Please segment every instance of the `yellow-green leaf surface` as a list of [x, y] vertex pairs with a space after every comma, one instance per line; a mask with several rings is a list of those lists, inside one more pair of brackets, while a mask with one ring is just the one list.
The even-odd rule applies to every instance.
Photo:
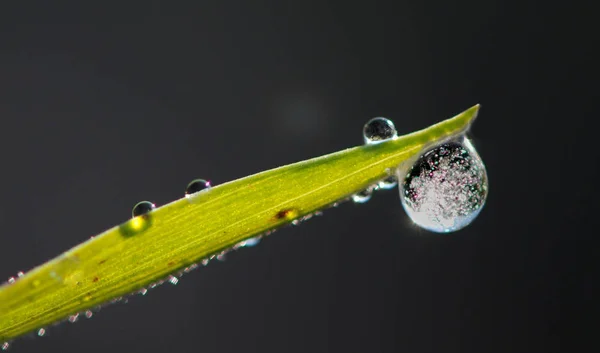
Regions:
[[415, 159], [428, 147], [465, 133], [478, 112], [479, 106], [475, 106], [458, 115], [420, 131], [377, 144], [356, 147], [263, 172], [232, 181], [175, 201], [156, 209], [147, 215], [137, 217], [112, 228], [73, 248], [0, 288], [0, 343], [74, 314], [137, 290], [231, 247], [240, 242], [309, 215], [351, 195], [393, 174], [400, 165]]

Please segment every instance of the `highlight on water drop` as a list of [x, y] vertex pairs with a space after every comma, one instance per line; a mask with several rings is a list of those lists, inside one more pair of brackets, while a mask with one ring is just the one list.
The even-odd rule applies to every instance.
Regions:
[[400, 190], [400, 196], [403, 207], [408, 215], [414, 223], [423, 228], [433, 232], [446, 233], [459, 230], [470, 224], [479, 214], [485, 203], [488, 191], [488, 182], [486, 169], [480, 157], [468, 139], [463, 137], [459, 140], [445, 143], [426, 151], [405, 174], [399, 170], [398, 179], [403, 181]]
[[383, 117], [377, 117], [370, 120], [364, 125], [363, 130], [363, 138], [365, 144], [374, 144], [382, 142], [387, 140], [392, 139], [397, 137], [397, 131], [393, 122], [390, 120]]

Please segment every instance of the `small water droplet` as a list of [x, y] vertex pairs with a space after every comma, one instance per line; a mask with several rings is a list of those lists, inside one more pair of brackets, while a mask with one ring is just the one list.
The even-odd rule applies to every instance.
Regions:
[[19, 278], [24, 276], [24, 272], [20, 271], [17, 273], [17, 275]]
[[148, 290], [145, 288], [143, 288], [139, 290], [138, 293], [143, 296], [145, 296], [147, 294]]
[[41, 337], [42, 337], [46, 334], [46, 330], [44, 328], [40, 328], [37, 332], [37, 335]]
[[4, 342], [4, 344], [3, 342], [1, 346], [0, 346], [3, 351], [7, 351], [10, 347], [10, 343], [8, 342]]
[[382, 180], [378, 183], [378, 187], [381, 189], [393, 189], [397, 184], [397, 178], [393, 176], [391, 176], [387, 178]]
[[79, 317], [79, 313], [69, 316], [68, 320], [70, 323], [74, 323], [78, 321]]
[[168, 281], [173, 285], [177, 285], [179, 281], [180, 280], [176, 277], [171, 275], [170, 277], [169, 275]]
[[154, 210], [156, 206], [152, 202], [146, 201], [141, 201], [134, 206], [132, 212], [132, 217], [136, 217], [145, 215]]
[[85, 316], [88, 320], [89, 319], [93, 316], [93, 311], [89, 310], [86, 310], [85, 312]]
[[352, 200], [356, 203], [365, 203], [370, 200], [372, 196], [373, 188], [371, 187], [364, 190], [353, 195], [352, 196]]
[[209, 181], [202, 179], [195, 179], [187, 185], [185, 193], [186, 197], [188, 197], [193, 194], [199, 192], [203, 190], [210, 189], [211, 185], [210, 181]]
[[13, 277], [9, 277], [8, 282], [10, 284], [11, 284], [15, 283], [16, 279]]
[[461, 141], [449, 142], [436, 147], [428, 151], [421, 156], [407, 173], [400, 189], [400, 195], [403, 207], [413, 222], [421, 227], [434, 232], [445, 233], [459, 230], [471, 223], [480, 212], [486, 200], [488, 189], [486, 169], [481, 159], [467, 138]]
[[225, 261], [226, 259], [226, 254], [227, 253], [223, 252], [221, 253], [216, 256], [217, 260], [221, 261]]
[[250, 247], [255, 246], [259, 244], [261, 240], [260, 236], [258, 236], [256, 237], [250, 238], [245, 240], [240, 243], [241, 246], [246, 247]]
[[363, 132], [363, 136], [365, 144], [374, 144], [382, 142], [386, 140], [392, 139], [397, 137], [397, 131], [392, 121], [383, 117], [377, 117], [370, 120], [364, 125]]

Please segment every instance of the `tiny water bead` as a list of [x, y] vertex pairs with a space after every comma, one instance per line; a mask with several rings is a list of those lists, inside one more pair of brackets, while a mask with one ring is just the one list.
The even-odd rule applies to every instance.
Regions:
[[461, 141], [449, 142], [438, 146], [424, 153], [415, 163], [403, 179], [400, 195], [403, 207], [414, 223], [421, 227], [434, 232], [445, 233], [459, 230], [471, 223], [477, 216], [484, 205], [488, 192], [487, 175], [485, 167], [481, 159], [468, 139], [465, 138]]
[[10, 348], [10, 344], [9, 342], [5, 342], [1, 344], [0, 347], [2, 351], [6, 351]]
[[141, 201], [134, 206], [132, 212], [132, 216], [135, 217], [145, 215], [157, 207], [152, 202], [146, 201]]
[[393, 176], [392, 176], [382, 180], [378, 183], [378, 188], [380, 189], [384, 189], [388, 190], [389, 189], [393, 189], [397, 184], [397, 178]]
[[377, 117], [370, 120], [364, 125], [363, 132], [363, 136], [365, 144], [374, 144], [382, 142], [386, 140], [396, 138], [397, 136], [397, 131], [392, 121], [383, 117]]
[[211, 189], [211, 182], [203, 179], [196, 179], [192, 181], [187, 185], [185, 193], [186, 197], [206, 189]]
[[352, 195], [351, 199], [352, 197], [353, 202], [358, 203], [365, 203], [367, 202], [371, 199], [373, 191], [373, 187], [369, 187], [369, 188]]

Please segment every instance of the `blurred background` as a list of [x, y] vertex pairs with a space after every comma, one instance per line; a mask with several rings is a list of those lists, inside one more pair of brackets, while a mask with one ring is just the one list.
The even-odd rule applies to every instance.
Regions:
[[135, 202], [147, 199], [160, 205], [181, 197], [189, 180], [201, 177], [218, 184], [267, 169], [362, 144], [362, 125], [373, 116], [385, 116], [394, 121], [401, 135], [420, 129], [481, 103], [482, 109], [471, 134], [489, 171], [490, 192], [485, 209], [470, 227], [450, 235], [431, 234], [413, 227], [401, 207], [397, 190], [377, 192], [368, 204], [347, 203], [305, 223], [279, 231], [254, 248], [243, 249], [184, 277], [177, 286], [163, 286], [142, 297], [107, 307], [90, 319], [49, 329], [46, 337], [16, 340], [13, 352], [583, 352], [595, 345], [593, 320], [598, 312], [592, 293], [597, 292], [597, 250], [591, 239], [597, 233], [598, 157], [594, 123], [597, 119], [597, 45], [593, 12], [573, 2], [555, 4], [517, 1], [302, 1], [121, 2], [118, 6], [81, 4], [60, 7], [43, 1], [0, 5], [0, 26], [0, 279], [7, 279], [128, 218]]

